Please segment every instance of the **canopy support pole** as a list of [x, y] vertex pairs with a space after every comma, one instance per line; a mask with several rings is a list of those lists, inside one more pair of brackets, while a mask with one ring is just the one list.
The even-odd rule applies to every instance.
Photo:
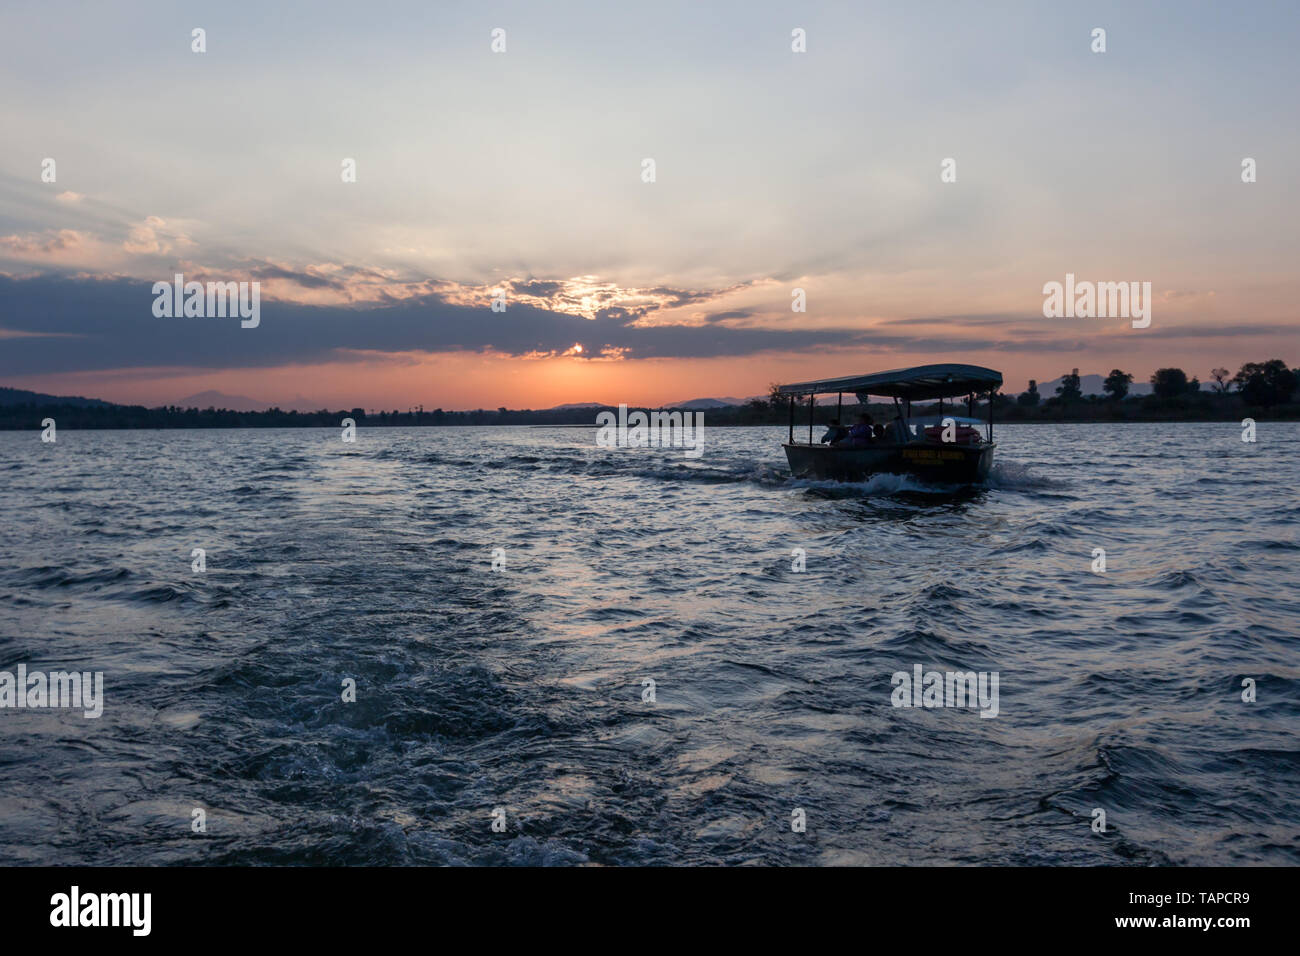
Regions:
[[843, 393], [839, 392], [837, 395], [837, 422], [841, 425], [843, 425], [842, 412], [842, 397]]
[[790, 395], [789, 414], [789, 426], [788, 443], [793, 445], [793, 433], [795, 406], [795, 395]]
[[809, 434], [808, 443], [811, 447], [813, 443], [814, 415], [814, 409], [815, 395], [810, 393], [809, 400]]

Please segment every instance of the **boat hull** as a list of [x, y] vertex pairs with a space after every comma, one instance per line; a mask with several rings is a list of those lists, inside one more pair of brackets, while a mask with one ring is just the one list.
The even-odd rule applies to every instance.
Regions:
[[827, 445], [783, 444], [792, 474], [817, 480], [861, 481], [875, 474], [901, 474], [940, 484], [967, 484], [983, 482], [991, 470], [995, 443], [965, 445], [937, 442], [914, 442], [910, 444], [860, 448], [840, 448]]

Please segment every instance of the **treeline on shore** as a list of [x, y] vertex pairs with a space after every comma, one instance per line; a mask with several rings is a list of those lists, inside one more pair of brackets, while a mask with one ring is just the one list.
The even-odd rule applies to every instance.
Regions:
[[[1159, 368], [1150, 376], [1151, 394], [1130, 395], [1134, 375], [1115, 368], [1103, 381], [1103, 395], [1083, 395], [1078, 368], [1063, 376], [1053, 395], [1041, 395], [1034, 379], [1025, 392], [1017, 394], [998, 393], [994, 397], [994, 422], [1235, 421], [1248, 417], [1260, 420], [1300, 420], [1300, 369], [1290, 369], [1284, 361], [1276, 360], [1244, 364], [1235, 375], [1226, 368], [1212, 369], [1208, 386], [1178, 368]], [[761, 417], [762, 423], [773, 424], [789, 422], [789, 398], [779, 397], [773, 384], [766, 401], [755, 400], [738, 410], [740, 420], [726, 421], [725, 411], [708, 413], [714, 424], [748, 424], [747, 417]], [[873, 404], [867, 408], [846, 402], [840, 412], [845, 422], [865, 409], [879, 421], [893, 417], [892, 406]], [[795, 408], [794, 427], [808, 427], [807, 404]], [[912, 407], [913, 416], [937, 415], [939, 404]], [[943, 411], [960, 415], [967, 410], [964, 402], [946, 402]], [[974, 417], [987, 419], [988, 401], [980, 401], [974, 407]], [[818, 405], [815, 422], [821, 424], [836, 414]]]
[[1134, 375], [1114, 368], [1103, 382], [1103, 395], [1082, 395], [1077, 367], [1063, 377], [1053, 396], [1040, 396], [1036, 382], [1031, 379], [1028, 390], [1014, 397], [1000, 394], [995, 399], [995, 417], [1004, 421], [1207, 421], [1238, 420], [1247, 417], [1264, 420], [1300, 420], [1300, 370], [1289, 368], [1285, 362], [1275, 359], [1264, 362], [1246, 363], [1234, 374], [1224, 367], [1211, 369], [1209, 385], [1203, 385], [1195, 375], [1190, 378], [1181, 368], [1159, 368], [1150, 376], [1151, 394], [1139, 396], [1129, 394]]
[[[1261, 420], [1300, 420], [1300, 373], [1279, 360], [1247, 364], [1234, 376], [1225, 369], [1212, 370], [1208, 388], [1179, 369], [1158, 369], [1151, 377], [1152, 395], [1134, 396], [1128, 393], [1134, 376], [1116, 369], [1105, 380], [1103, 396], [1083, 396], [1077, 368], [1064, 377], [1053, 395], [1041, 396], [1034, 380], [1026, 391], [1017, 395], [997, 394], [994, 399], [994, 420], [1004, 422], [1225, 421], [1249, 417]], [[360, 408], [306, 412], [272, 409], [262, 412], [143, 406], [29, 403], [0, 405], [0, 430], [40, 429], [45, 418], [54, 419], [59, 428], [80, 429], [298, 427], [339, 427], [344, 418], [352, 418], [358, 426], [594, 425], [600, 410], [618, 411], [614, 406], [588, 406], [540, 410], [426, 410], [368, 412]], [[702, 409], [704, 422], [716, 426], [788, 424], [789, 400], [775, 395], [775, 385], [766, 399], [754, 399], [744, 405]], [[836, 415], [835, 406], [818, 405], [814, 416], [818, 426]], [[872, 403], [868, 408], [877, 419], [892, 417], [892, 406]], [[794, 426], [808, 427], [807, 404], [795, 407]], [[846, 402], [838, 412], [847, 419], [864, 410], [862, 405]], [[938, 406], [913, 406], [913, 415], [937, 414]], [[965, 403], [945, 403], [945, 411], [963, 414]], [[987, 401], [976, 404], [975, 417], [987, 417]]]

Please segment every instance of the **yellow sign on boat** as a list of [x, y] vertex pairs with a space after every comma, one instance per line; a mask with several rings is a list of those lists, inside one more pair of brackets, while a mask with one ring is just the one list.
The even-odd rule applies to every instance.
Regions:
[[946, 450], [922, 448], [912, 449], [904, 448], [901, 455], [906, 459], [921, 464], [938, 464], [943, 461], [957, 460], [959, 461], [964, 459], [963, 453], [953, 450]]

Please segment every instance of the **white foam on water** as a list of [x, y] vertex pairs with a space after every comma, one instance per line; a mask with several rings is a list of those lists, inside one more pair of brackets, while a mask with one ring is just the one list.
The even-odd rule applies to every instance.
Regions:
[[819, 490], [846, 497], [865, 497], [886, 496], [905, 492], [949, 496], [963, 487], [958, 485], [927, 483], [912, 476], [882, 473], [860, 482], [849, 482], [829, 480], [791, 479], [787, 487]]
[[991, 488], [1006, 490], [1033, 490], [1066, 488], [1065, 483], [1034, 473], [1028, 465], [1012, 461], [995, 462], [983, 486]]

